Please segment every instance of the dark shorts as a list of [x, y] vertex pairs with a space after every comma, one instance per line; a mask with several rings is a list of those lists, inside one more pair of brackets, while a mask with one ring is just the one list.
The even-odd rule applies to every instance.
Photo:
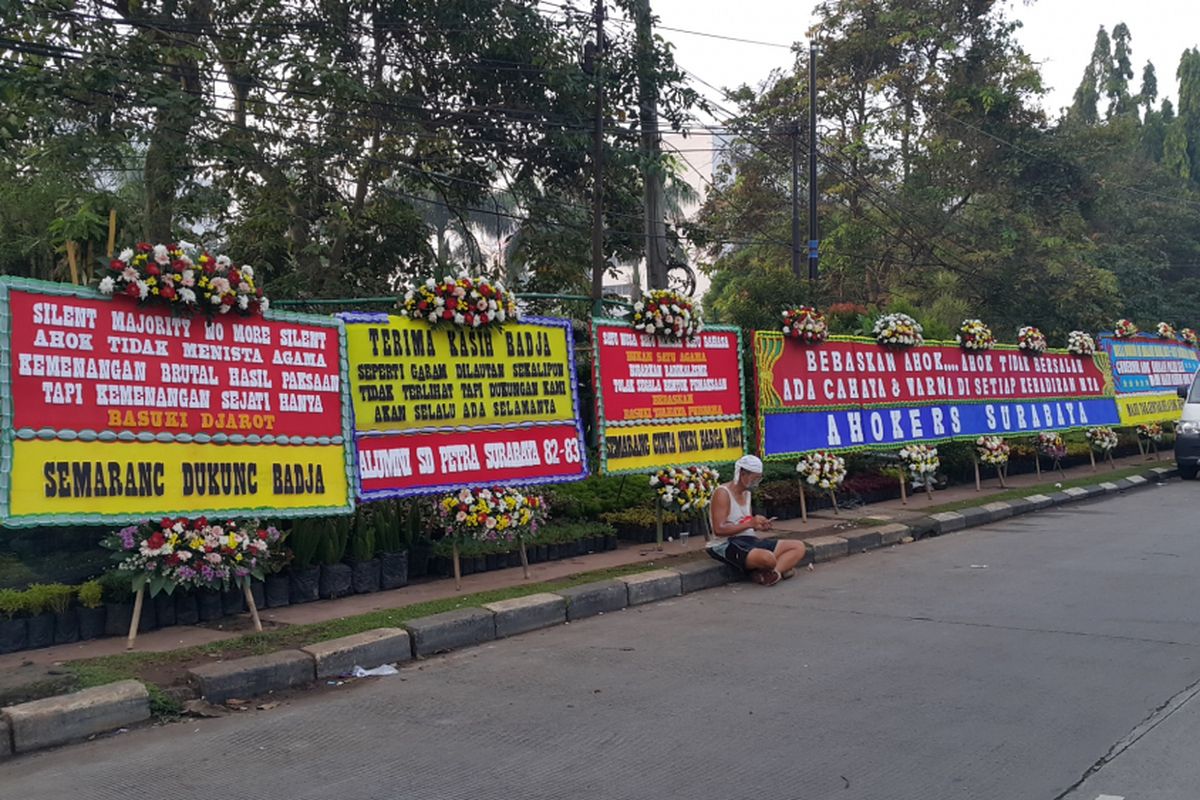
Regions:
[[[716, 559], [732, 565], [741, 570], [746, 571], [746, 558], [753, 549], [764, 549], [774, 553], [778, 540], [773, 538], [760, 538], [753, 536], [738, 536], [730, 537], [723, 542], [708, 550], [710, 556]], [[724, 543], [724, 547], [719, 546]]]

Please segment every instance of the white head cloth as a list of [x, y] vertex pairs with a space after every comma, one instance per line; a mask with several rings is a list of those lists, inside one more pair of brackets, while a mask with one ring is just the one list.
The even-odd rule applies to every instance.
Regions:
[[734, 479], [736, 483], [740, 478], [741, 472], [744, 471], [758, 474], [762, 474], [764, 469], [763, 463], [760, 458], [753, 455], [744, 455], [735, 462]]

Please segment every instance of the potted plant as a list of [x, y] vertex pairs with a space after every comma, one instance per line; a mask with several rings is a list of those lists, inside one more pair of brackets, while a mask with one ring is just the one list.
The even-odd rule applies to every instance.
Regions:
[[377, 592], [380, 586], [380, 561], [375, 557], [376, 547], [376, 522], [374, 514], [361, 505], [354, 516], [351, 534], [348, 545], [352, 592], [357, 594]]
[[344, 563], [350, 533], [354, 518], [349, 516], [331, 518], [325, 524], [325, 533], [321, 540], [319, 551], [321, 566], [319, 594], [322, 599], [331, 599], [349, 595], [352, 590], [352, 571], [350, 566]]
[[47, 585], [46, 591], [45, 604], [54, 615], [54, 644], [70, 644], [79, 640], [79, 618], [75, 605], [77, 588], [59, 583]]
[[261, 590], [262, 607], [275, 608], [290, 606], [290, 577], [286, 571], [294, 556], [292, 548], [281, 548], [272, 551], [272, 557], [263, 564], [263, 578], [260, 584], [257, 580], [252, 588], [256, 590], [255, 595], [255, 603], [259, 602], [258, 590]]
[[376, 555], [380, 563], [380, 590], [390, 590], [406, 586], [408, 582], [408, 554], [405, 539], [408, 532], [408, 514], [402, 514], [399, 505], [391, 500], [378, 505], [375, 517], [375, 532]]
[[104, 633], [105, 621], [105, 610], [103, 602], [103, 588], [99, 581], [91, 580], [80, 585], [77, 592], [79, 606], [77, 610], [79, 639], [85, 641], [97, 638]]
[[50, 606], [53, 589], [52, 585], [44, 584], [30, 584], [24, 592], [26, 597], [25, 605], [27, 632], [27, 649], [37, 649], [50, 646], [54, 643], [54, 628], [55, 616]]
[[27, 624], [25, 616], [27, 602], [25, 593], [17, 590], [0, 588], [0, 654], [10, 653], [26, 649], [27, 643]]
[[322, 543], [322, 537], [317, 520], [301, 519], [294, 522], [288, 541], [291, 554], [291, 562], [288, 574], [290, 603], [299, 604], [318, 600], [321, 569], [317, 560]]
[[133, 593], [128, 579], [112, 570], [103, 574], [99, 580], [102, 586], [102, 595], [105, 605], [105, 634], [109, 636], [122, 636], [127, 634], [130, 626], [133, 607]]

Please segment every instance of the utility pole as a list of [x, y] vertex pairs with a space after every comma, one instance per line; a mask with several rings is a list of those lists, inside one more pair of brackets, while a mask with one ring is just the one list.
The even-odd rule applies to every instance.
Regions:
[[794, 276], [798, 281], [803, 279], [802, 260], [801, 224], [799, 196], [800, 150], [799, 143], [800, 127], [798, 122], [793, 124], [791, 132], [792, 158], [791, 194], [792, 227], [791, 231], [792, 253], [792, 269]]
[[590, 58], [590, 69], [594, 84], [594, 121], [592, 157], [593, 182], [591, 248], [593, 316], [603, 316], [603, 279], [605, 270], [604, 247], [603, 177], [604, 165], [604, 132], [603, 128], [604, 112], [604, 78], [603, 71], [605, 48], [604, 22], [605, 18], [604, 0], [595, 0], [594, 7], [595, 35], [594, 49]]
[[654, 71], [651, 14], [649, 0], [636, 0], [636, 29], [639, 93], [639, 113], [643, 162], [646, 267], [649, 289], [666, 289], [668, 282], [668, 270], [664, 252], [666, 244], [666, 229], [664, 220], [663, 187], [660, 156], [657, 109], [657, 89]]
[[815, 283], [818, 278], [819, 264], [819, 246], [817, 206], [818, 191], [817, 176], [817, 152], [818, 148], [817, 127], [817, 96], [816, 65], [817, 49], [815, 41], [811, 41], [809, 56], [809, 177], [809, 236], [808, 273], [809, 281]]

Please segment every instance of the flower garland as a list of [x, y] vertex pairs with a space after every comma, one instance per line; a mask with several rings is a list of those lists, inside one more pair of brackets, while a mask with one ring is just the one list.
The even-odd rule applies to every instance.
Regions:
[[921, 345], [923, 341], [923, 327], [910, 316], [902, 313], [891, 313], [878, 318], [873, 327], [873, 334], [879, 344], [889, 346], [909, 347]]
[[924, 480], [928, 477], [932, 477], [940, 466], [940, 461], [936, 447], [927, 445], [911, 444], [901, 449], [898, 453], [908, 472], [914, 480]]
[[980, 319], [968, 319], [963, 321], [956, 336], [956, 340], [962, 349], [969, 350], [991, 350], [995, 344], [995, 339], [991, 330]]
[[1008, 444], [999, 436], [981, 436], [976, 441], [976, 447], [979, 460], [983, 463], [996, 466], [1001, 466], [1008, 462], [1010, 449]]
[[652, 290], [634, 305], [632, 324], [639, 331], [660, 337], [674, 340], [685, 341], [699, 334], [703, 328], [703, 322], [690, 299], [673, 290]]
[[1185, 327], [1180, 330], [1179, 335], [1181, 341], [1190, 346], [1195, 347], [1200, 343], [1200, 338], [1193, 329]]
[[1096, 348], [1095, 342], [1092, 336], [1084, 331], [1076, 330], [1069, 333], [1068, 338], [1067, 351], [1075, 355], [1082, 356], [1089, 356], [1094, 355]]
[[190, 246], [175, 243], [152, 245], [142, 241], [134, 247], [123, 250], [109, 265], [110, 272], [99, 280], [98, 289], [104, 295], [123, 295], [144, 303], [162, 304], [174, 310], [189, 314], [200, 308], [210, 315], [225, 314], [235, 308], [244, 315], [260, 314], [269, 309], [269, 301], [255, 284], [253, 268], [248, 265], [235, 265], [228, 256], [220, 255], [215, 257], [204, 251], [189, 255]]
[[1175, 341], [1177, 337], [1175, 328], [1167, 322], [1159, 322], [1156, 326], [1156, 332], [1159, 339]]
[[709, 506], [716, 489], [720, 484], [720, 476], [716, 470], [706, 466], [667, 467], [650, 476], [649, 484], [654, 491], [660, 503], [664, 508], [678, 511], [685, 514], [702, 511]]
[[1047, 350], [1047, 342], [1046, 338], [1039, 329], [1033, 326], [1022, 326], [1018, 332], [1018, 347], [1027, 354], [1031, 356], [1040, 356]]
[[1138, 328], [1130, 319], [1122, 318], [1115, 323], [1114, 330], [1114, 338], [1130, 338], [1134, 336], [1138, 333]]
[[796, 470], [805, 485], [829, 491], [834, 491], [841, 485], [846, 476], [846, 464], [843, 458], [830, 451], [816, 451], [806, 455], [797, 463]]
[[1054, 432], [1040, 432], [1037, 437], [1037, 448], [1043, 454], [1057, 460], [1066, 456], [1066, 446], [1062, 436]]
[[507, 321], [517, 321], [520, 315], [513, 296], [498, 282], [493, 284], [485, 278], [472, 277], [463, 272], [456, 279], [446, 275], [440, 283], [431, 278], [418, 285], [408, 285], [401, 300], [396, 304], [402, 316], [435, 324], [443, 323], [475, 328], [490, 325], [500, 325]]
[[1116, 448], [1119, 442], [1119, 438], [1115, 431], [1108, 427], [1099, 426], [1087, 429], [1086, 436], [1092, 448], [1103, 453], [1106, 453]]
[[176, 587], [223, 589], [233, 585], [242, 585], [252, 577], [260, 579], [283, 563], [282, 543], [286, 535], [272, 526], [260, 527], [257, 522], [239, 524], [233, 521], [213, 523], [202, 517], [192, 520], [184, 518], [169, 519], [125, 527], [102, 540], [103, 546], [114, 551], [113, 558], [118, 562], [117, 571], [131, 574], [134, 590], [149, 586], [151, 596]]
[[435, 511], [442, 528], [448, 537], [486, 542], [511, 541], [521, 536], [534, 533], [547, 516], [548, 506], [541, 496], [525, 494], [515, 489], [506, 487], [470, 489], [465, 488], [456, 493], [448, 494], [435, 502]]
[[1163, 436], [1163, 430], [1160, 424], [1156, 422], [1136, 426], [1136, 433], [1139, 438], [1149, 440], [1156, 442], [1160, 442]]
[[801, 305], [797, 307], [787, 309], [782, 312], [783, 325], [782, 332], [787, 336], [795, 339], [805, 344], [819, 344], [827, 340], [829, 333], [825, 315], [813, 307]]

